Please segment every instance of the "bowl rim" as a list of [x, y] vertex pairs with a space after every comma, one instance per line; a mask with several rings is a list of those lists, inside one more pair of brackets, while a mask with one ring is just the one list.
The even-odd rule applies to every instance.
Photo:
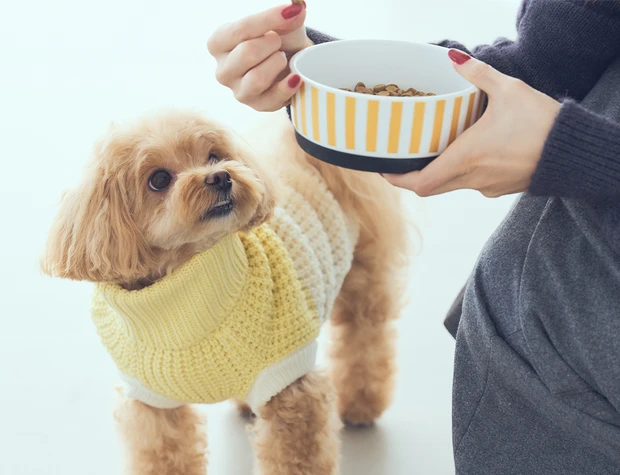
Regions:
[[297, 61], [311, 50], [325, 48], [329, 47], [335, 43], [340, 43], [344, 42], [353, 43], [384, 43], [413, 44], [430, 48], [448, 51], [450, 49], [431, 44], [401, 40], [369, 39], [348, 39], [346, 40], [337, 40], [308, 47], [298, 52], [290, 58], [289, 64], [290, 70], [301, 77], [303, 83], [307, 84], [332, 92], [347, 96], [359, 98], [360, 96], [365, 97], [369, 100], [377, 100], [387, 102], [391, 102], [396, 100], [420, 102], [433, 102], [444, 99], [449, 99], [454, 97], [465, 96], [474, 92], [480, 92], [479, 88], [471, 83], [469, 87], [455, 92], [430, 96], [383, 96], [371, 95], [347, 91], [320, 83], [310, 78], [297, 69]]

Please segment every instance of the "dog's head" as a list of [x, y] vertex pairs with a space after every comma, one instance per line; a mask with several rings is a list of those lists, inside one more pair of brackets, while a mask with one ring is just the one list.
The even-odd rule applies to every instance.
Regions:
[[273, 211], [274, 201], [273, 191], [267, 174], [261, 170], [252, 150], [231, 132], [215, 123], [191, 113], [168, 113], [145, 120], [131, 127], [123, 129], [112, 127], [107, 137], [96, 147], [94, 163], [84, 181], [77, 189], [66, 194], [51, 232], [42, 265], [43, 271], [48, 274], [71, 279], [124, 284], [160, 275], [169, 267], [212, 245], [227, 234], [250, 229], [268, 219]]

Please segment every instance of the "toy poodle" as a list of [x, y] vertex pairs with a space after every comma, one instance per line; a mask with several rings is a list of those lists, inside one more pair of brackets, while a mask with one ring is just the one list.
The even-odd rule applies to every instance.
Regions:
[[[406, 228], [398, 192], [378, 176], [335, 167], [311, 158], [298, 147], [286, 117], [279, 117], [244, 138], [215, 122], [193, 112], [166, 111], [122, 127], [114, 125], [95, 149], [94, 159], [82, 183], [64, 196], [50, 234], [41, 269], [48, 275], [95, 283], [92, 317], [100, 339], [116, 365], [124, 385], [116, 416], [126, 450], [131, 475], [204, 475], [207, 470], [207, 440], [203, 418], [193, 405], [234, 400], [243, 413], [256, 415], [252, 431], [257, 473], [268, 475], [335, 475], [339, 469], [339, 433], [342, 421], [354, 425], [370, 425], [389, 405], [394, 385], [395, 334], [391, 323], [401, 310], [406, 264]], [[330, 372], [316, 369], [317, 337], [324, 321], [331, 323]]]

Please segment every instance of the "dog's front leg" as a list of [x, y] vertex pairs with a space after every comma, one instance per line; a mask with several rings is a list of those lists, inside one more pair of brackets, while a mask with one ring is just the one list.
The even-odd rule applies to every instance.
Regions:
[[339, 433], [341, 424], [336, 412], [335, 403], [331, 382], [326, 375], [316, 372], [312, 372], [298, 380], [269, 401], [259, 412], [255, 429], [255, 447], [257, 462], [257, 473], [261, 475], [336, 475], [339, 470], [340, 444]]
[[152, 407], [132, 399], [122, 398], [115, 412], [115, 416], [128, 455], [128, 474], [133, 475], [206, 475], [206, 456], [207, 445], [204, 418], [193, 407], [186, 405], [172, 409], [161, 409]]

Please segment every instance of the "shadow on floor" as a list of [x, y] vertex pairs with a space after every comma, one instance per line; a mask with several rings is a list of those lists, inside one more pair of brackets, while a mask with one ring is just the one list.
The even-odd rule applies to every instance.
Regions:
[[376, 425], [368, 428], [346, 428], [342, 434], [342, 475], [384, 475], [393, 472], [393, 461], [390, 455], [390, 447], [387, 436], [381, 426]]

